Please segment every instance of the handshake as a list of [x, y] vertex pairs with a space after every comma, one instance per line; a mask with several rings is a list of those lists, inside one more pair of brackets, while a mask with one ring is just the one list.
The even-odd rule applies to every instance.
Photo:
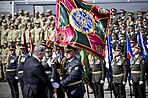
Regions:
[[52, 85], [54, 88], [53, 93], [56, 93], [58, 88], [59, 88], [59, 84], [55, 82], [53, 82]]
[[53, 82], [52, 85], [54, 88], [59, 88], [60, 87], [59, 83]]

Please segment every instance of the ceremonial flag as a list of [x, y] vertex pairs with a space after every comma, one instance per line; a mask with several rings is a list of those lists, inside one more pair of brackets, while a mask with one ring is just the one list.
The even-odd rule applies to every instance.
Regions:
[[60, 45], [63, 46], [69, 44], [76, 47], [83, 49], [89, 52], [94, 54], [100, 58], [104, 58], [105, 50], [105, 42], [106, 34], [108, 30], [108, 26], [110, 18], [110, 14], [108, 10], [102, 9], [98, 7], [91, 4], [87, 3], [82, 0], [57, 0], [56, 3], [56, 27], [55, 42]]
[[[109, 34], [107, 36], [107, 42], [108, 54], [109, 66], [109, 70], [112, 75], [112, 68], [111, 63], [113, 58], [112, 51], [112, 47], [111, 40]], [[112, 80], [112, 76], [110, 76], [110, 80]]]
[[107, 41], [108, 53], [108, 58], [109, 62], [111, 62], [113, 58], [112, 51], [112, 47], [110, 38], [109, 33], [107, 37]]
[[81, 61], [83, 68], [83, 79], [87, 84], [88, 82], [88, 84], [92, 89], [92, 83], [90, 79], [90, 75], [89, 71], [88, 67], [89, 69], [89, 64], [88, 55], [85, 54], [87, 53], [83, 50], [81, 50], [80, 53], [81, 57]]
[[137, 37], [139, 45], [142, 47], [142, 51], [141, 54], [144, 58], [146, 62], [147, 65], [148, 63], [148, 57], [147, 59], [148, 53], [148, 49], [146, 45], [146, 42], [143, 41], [143, 37], [141, 35], [139, 31], [138, 34], [138, 39]]
[[32, 56], [33, 50], [33, 39], [31, 31], [29, 34], [30, 42], [30, 50]]
[[129, 39], [127, 34], [126, 33], [126, 38], [127, 48], [126, 46], [127, 50], [127, 59], [130, 60], [133, 56], [133, 55], [130, 43]]

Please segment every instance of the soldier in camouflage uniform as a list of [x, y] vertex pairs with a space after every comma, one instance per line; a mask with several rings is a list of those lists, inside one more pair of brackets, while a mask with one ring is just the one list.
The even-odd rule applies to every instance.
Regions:
[[40, 25], [40, 21], [38, 20], [35, 21], [35, 26], [33, 30], [32, 31], [33, 36], [34, 44], [38, 44], [36, 43], [41, 42], [42, 38], [43, 40], [44, 31], [41, 27]]
[[8, 55], [9, 48], [8, 50], [8, 43], [5, 41], [2, 48], [1, 59], [2, 57], [2, 77], [5, 82], [6, 78], [6, 69], [7, 65], [6, 67]]
[[16, 42], [16, 39], [19, 38], [20, 32], [20, 30], [18, 28], [18, 24], [16, 22], [14, 25], [14, 31], [10, 32], [12, 33], [12, 41], [15, 42]]
[[25, 32], [26, 42], [27, 43], [31, 42], [30, 41], [30, 34], [32, 31], [32, 23], [30, 21], [27, 25], [27, 28]]
[[7, 20], [8, 28], [12, 27], [11, 26], [11, 24], [12, 14], [8, 14], [7, 16]]
[[140, 45], [139, 47], [138, 43], [135, 47], [133, 52], [134, 56], [134, 58], [133, 56], [130, 62], [131, 64], [131, 84], [133, 84], [133, 87], [135, 91], [135, 98], [146, 98], [145, 87], [145, 79], [144, 79], [146, 68], [146, 63], [144, 59], [140, 54], [142, 49]]
[[1, 45], [5, 44], [4, 43], [4, 41], [7, 41], [7, 38], [9, 30], [6, 23], [3, 23], [3, 29], [1, 31]]
[[122, 46], [119, 44], [118, 44], [115, 50], [115, 58], [113, 59], [111, 63], [112, 67], [113, 71], [112, 69], [113, 79], [113, 83], [115, 91], [114, 93], [115, 97], [116, 98], [126, 98], [125, 86], [127, 81], [127, 77], [128, 71], [127, 73], [128, 69], [127, 62], [123, 55], [123, 51], [124, 51]]
[[13, 34], [15, 30], [14, 29], [14, 24], [11, 24], [11, 26], [10, 30], [8, 34], [7, 41], [8, 41], [12, 40], [13, 42]]
[[52, 13], [52, 10], [50, 9], [48, 9], [47, 12], [47, 16], [48, 20], [53, 19], [54, 21], [55, 17]]

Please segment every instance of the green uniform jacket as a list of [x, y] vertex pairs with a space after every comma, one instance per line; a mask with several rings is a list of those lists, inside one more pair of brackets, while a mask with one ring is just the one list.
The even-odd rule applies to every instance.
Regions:
[[143, 57], [139, 55], [136, 59], [134, 56], [131, 60], [131, 80], [132, 78], [133, 82], [137, 82], [145, 80], [144, 79], [145, 72], [146, 66], [146, 65], [145, 61]]
[[123, 81], [126, 82], [127, 80], [128, 71], [127, 60], [122, 56], [120, 56], [117, 60], [117, 57], [114, 58], [112, 62], [112, 66], [113, 72], [112, 71], [113, 77], [113, 83], [122, 83]]

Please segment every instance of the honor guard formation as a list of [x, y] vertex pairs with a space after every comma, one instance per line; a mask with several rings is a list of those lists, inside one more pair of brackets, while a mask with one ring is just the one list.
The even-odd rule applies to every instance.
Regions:
[[[88, 83], [83, 79], [83, 75], [84, 71], [81, 60], [81, 50], [71, 45], [63, 46], [65, 47], [60, 46], [54, 42], [55, 29], [55, 25], [56, 17], [52, 14], [52, 10], [48, 8], [47, 12], [35, 12], [34, 16], [30, 15], [29, 11], [24, 11], [23, 9], [19, 9], [19, 11], [14, 13], [13, 19], [11, 14], [5, 15], [1, 13], [0, 28], [0, 82], [8, 82], [11, 92], [12, 98], [19, 98], [19, 96], [23, 96], [23, 98], [54, 98], [55, 94], [57, 98], [84, 98], [84, 94], [87, 93], [86, 87], [83, 85]], [[86, 51], [87, 57], [88, 57], [87, 62], [87, 67], [89, 75], [89, 85], [93, 92], [95, 98], [104, 98], [104, 90], [113, 91], [114, 98], [126, 98], [127, 96], [125, 86], [126, 88], [127, 81], [131, 88], [130, 91], [130, 96], [135, 96], [135, 98], [146, 98], [146, 87], [148, 84], [148, 54], [144, 56], [140, 54], [144, 51], [143, 46], [139, 44], [139, 32], [142, 38], [142, 42], [148, 49], [148, 12], [143, 12], [137, 11], [136, 13], [132, 12], [127, 12], [123, 9], [118, 10], [113, 7], [110, 12], [109, 36], [111, 40], [112, 54], [112, 60], [110, 63], [107, 56], [103, 59], [101, 59], [94, 55]], [[128, 36], [131, 49], [133, 55], [132, 55], [130, 59], [127, 58], [127, 36]], [[104, 89], [105, 78], [108, 80], [108, 88]], [[21, 91], [19, 91], [18, 86], [18, 82], [20, 83]], [[110, 55], [107, 51], [104, 55]], [[19, 92], [22, 92], [22, 95], [19, 95]], [[111, 65], [111, 71], [109, 65]]]

